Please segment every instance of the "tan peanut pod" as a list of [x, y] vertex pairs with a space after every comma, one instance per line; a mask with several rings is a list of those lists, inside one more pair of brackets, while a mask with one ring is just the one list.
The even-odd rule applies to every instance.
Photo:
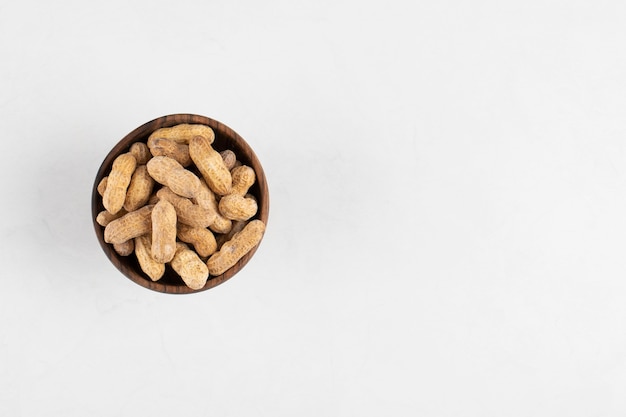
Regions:
[[157, 262], [166, 263], [172, 259], [176, 250], [176, 235], [177, 231], [176, 224], [176, 212], [172, 204], [165, 200], [160, 200], [154, 207], [151, 214], [152, 224], [152, 243], [151, 250], [152, 256]]
[[136, 161], [133, 155], [128, 152], [117, 157], [112, 164], [112, 168], [107, 180], [107, 185], [103, 195], [103, 205], [110, 213], [115, 214], [122, 208], [125, 200], [127, 189], [130, 183], [132, 175], [136, 167]]
[[212, 148], [210, 142], [200, 136], [194, 136], [189, 143], [190, 156], [211, 190], [218, 195], [224, 195], [230, 193], [232, 185], [232, 180], [230, 172], [227, 168], [220, 154]]
[[231, 229], [226, 233], [217, 235], [216, 240], [217, 248], [220, 249], [224, 243], [232, 239], [234, 235], [242, 230], [248, 222], [246, 221], [233, 221]]
[[141, 142], [136, 142], [131, 145], [129, 151], [136, 159], [138, 165], [145, 165], [149, 161], [152, 156], [148, 147], [145, 143]]
[[237, 160], [235, 153], [231, 150], [225, 150], [219, 153], [222, 158], [226, 167], [229, 171], [234, 167]]
[[167, 187], [164, 187], [157, 191], [157, 196], [159, 199], [168, 201], [173, 205], [176, 212], [178, 222], [196, 227], [207, 227], [212, 224], [217, 214], [213, 211], [204, 209], [198, 205], [193, 204], [191, 200], [179, 196]]
[[108, 176], [106, 176], [102, 178], [97, 187], [97, 191], [98, 193], [101, 197], [103, 196], [106, 189], [108, 178]]
[[176, 273], [180, 275], [186, 285], [191, 289], [198, 290], [204, 287], [208, 278], [209, 274], [207, 266], [199, 257], [197, 253], [190, 249], [184, 244], [179, 242], [177, 245], [177, 250], [170, 264]]
[[153, 132], [149, 137], [147, 141], [149, 147], [151, 147], [155, 139], [160, 138], [170, 139], [178, 143], [183, 143], [188, 144], [193, 137], [198, 136], [204, 137], [210, 144], [214, 142], [215, 135], [213, 131], [209, 126], [198, 124], [181, 124], [166, 128], [161, 128]]
[[219, 204], [219, 212], [225, 217], [232, 220], [238, 220], [240, 221], [249, 219], [255, 215], [258, 209], [257, 202], [253, 199], [244, 197], [237, 194], [230, 194], [221, 198]]
[[255, 183], [256, 177], [254, 169], [246, 165], [242, 165], [232, 169], [231, 173], [232, 179], [232, 189], [231, 194], [237, 194], [243, 196], [247, 193], [250, 187]]
[[113, 244], [113, 247], [116, 252], [121, 256], [128, 256], [133, 253], [134, 249], [134, 241], [135, 240], [131, 239], [127, 241], [122, 243], [117, 244]]
[[124, 209], [129, 212], [137, 209], [147, 204], [151, 196], [154, 185], [154, 181], [147, 171], [146, 165], [139, 165], [136, 169], [132, 176], [131, 181], [128, 187], [124, 204]]
[[96, 221], [99, 225], [103, 226], [107, 226], [110, 222], [119, 218], [128, 213], [125, 209], [121, 209], [121, 210], [114, 214], [112, 214], [106, 210], [101, 211], [96, 217]]
[[150, 151], [153, 156], [167, 156], [174, 159], [184, 167], [191, 165], [192, 161], [189, 152], [189, 148], [187, 144], [178, 143], [170, 139], [161, 138], [157, 138], [152, 141], [152, 146], [150, 147]]
[[175, 159], [165, 156], [155, 156], [146, 165], [150, 175], [156, 181], [170, 188], [175, 193], [183, 197], [189, 198], [194, 197], [200, 186], [200, 180], [196, 175], [182, 167]]
[[227, 233], [232, 229], [232, 220], [229, 219], [221, 215], [217, 215], [214, 221], [209, 227], [209, 229], [216, 233], [220, 234]]
[[212, 254], [217, 250], [217, 246], [216, 239], [212, 232], [206, 228], [193, 227], [180, 223], [177, 226], [177, 236], [180, 241], [193, 245], [194, 248], [200, 257], [207, 257]]
[[232, 222], [231, 220], [226, 218], [219, 213], [218, 204], [215, 194], [209, 189], [204, 179], [200, 179], [201, 186], [198, 193], [195, 198], [196, 203], [206, 209], [215, 212], [216, 214], [214, 221], [208, 226], [213, 232], [222, 234], [227, 233], [231, 230]]
[[112, 221], [105, 227], [104, 234], [104, 242], [113, 244], [126, 242], [126, 241], [150, 232], [152, 223], [151, 218], [151, 212], [154, 206], [149, 205], [129, 213], [117, 219]]
[[135, 254], [142, 270], [153, 282], [158, 280], [165, 274], [165, 264], [157, 262], [151, 255], [151, 239], [149, 235], [142, 235], [134, 239], [135, 245]]
[[209, 270], [210, 275], [220, 275], [236, 264], [237, 262], [260, 242], [265, 230], [265, 224], [260, 220], [252, 220], [242, 230], [234, 235], [231, 240], [224, 243], [219, 251], [213, 254], [206, 263]]

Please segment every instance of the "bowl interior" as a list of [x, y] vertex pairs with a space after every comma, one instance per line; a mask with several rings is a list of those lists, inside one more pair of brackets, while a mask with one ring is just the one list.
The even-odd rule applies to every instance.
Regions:
[[172, 126], [183, 123], [203, 124], [212, 128], [215, 133], [213, 148], [218, 151], [229, 149], [235, 153], [238, 160], [254, 169], [256, 176], [256, 181], [249, 191], [257, 200], [259, 209], [253, 219], [260, 219], [267, 225], [269, 210], [269, 199], [266, 179], [261, 165], [253, 151], [243, 138], [227, 126], [217, 121], [204, 116], [189, 114], [175, 114], [158, 118], [147, 123], [132, 131], [113, 147], [104, 160], [97, 173], [92, 190], [92, 218], [97, 237], [102, 248], [106, 255], [117, 269], [134, 282], [146, 288], [159, 292], [179, 294], [193, 293], [207, 290], [224, 282], [233, 276], [247, 264], [254, 254], [259, 245], [251, 250], [231, 268], [219, 276], [210, 276], [205, 286], [199, 290], [194, 290], [186, 286], [178, 275], [167, 264], [164, 276], [158, 281], [154, 282], [142, 271], [134, 254], [126, 257], [118, 255], [112, 247], [104, 241], [104, 227], [100, 226], [95, 220], [98, 214], [104, 209], [101, 198], [97, 191], [97, 186], [103, 177], [109, 174], [114, 159], [121, 154], [127, 152], [132, 144], [136, 142], [146, 142], [150, 134], [159, 128]]

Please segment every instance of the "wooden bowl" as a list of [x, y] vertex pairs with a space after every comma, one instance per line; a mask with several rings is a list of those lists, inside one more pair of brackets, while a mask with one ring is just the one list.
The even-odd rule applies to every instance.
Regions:
[[238, 160], [254, 169], [256, 176], [256, 181], [249, 191], [257, 200], [259, 209], [253, 219], [260, 219], [267, 225], [269, 210], [269, 197], [267, 183], [263, 169], [256, 155], [246, 141], [229, 127], [217, 121], [204, 116], [189, 114], [174, 114], [161, 117], [148, 122], [132, 131], [116, 144], [106, 157], [98, 170], [93, 186], [92, 195], [92, 220], [98, 240], [105, 254], [117, 269], [132, 281], [146, 288], [163, 293], [184, 294], [199, 292], [212, 288], [224, 282], [234, 276], [245, 266], [255, 253], [258, 245], [249, 252], [232, 267], [221, 275], [217, 276], [210, 276], [205, 286], [197, 291], [186, 286], [180, 277], [167, 265], [165, 275], [159, 280], [154, 282], [142, 271], [134, 254], [126, 257], [118, 255], [112, 247], [103, 240], [104, 228], [96, 222], [97, 215], [103, 210], [102, 199], [97, 191], [97, 186], [103, 177], [108, 175], [115, 158], [121, 154], [129, 151], [129, 147], [136, 142], [146, 142], [150, 134], [159, 128], [168, 127], [183, 123], [203, 124], [212, 128], [215, 133], [213, 148], [219, 152], [230, 148], [236, 155]]

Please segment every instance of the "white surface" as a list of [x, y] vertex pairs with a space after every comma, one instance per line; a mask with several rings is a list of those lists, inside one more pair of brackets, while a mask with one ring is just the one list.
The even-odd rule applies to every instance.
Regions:
[[[159, 416], [182, 415], [257, 416], [621, 416], [626, 414], [626, 136], [626, 8], [621, 1], [439, 2], [266, 2], [6, 1], [0, 2], [0, 130], [2, 134], [0, 256], [0, 416]], [[95, 173], [109, 149], [134, 127], [162, 115], [181, 112], [203, 114], [229, 124], [253, 146], [265, 168], [272, 197], [268, 232], [255, 257], [238, 276], [213, 290], [194, 296], [170, 296], [151, 292], [127, 280], [114, 269], [99, 248], [90, 220], [90, 193]]]

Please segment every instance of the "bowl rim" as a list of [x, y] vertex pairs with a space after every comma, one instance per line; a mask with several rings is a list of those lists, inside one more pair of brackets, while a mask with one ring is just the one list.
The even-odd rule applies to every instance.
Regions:
[[170, 294], [190, 294], [202, 292], [215, 287], [227, 281], [239, 272], [251, 259], [260, 245], [261, 241], [233, 266], [222, 274], [217, 276], [210, 276], [203, 288], [196, 290], [189, 288], [182, 282], [178, 285], [168, 284], [158, 281], [153, 281], [144, 274], [133, 267], [121, 256], [116, 253], [112, 246], [104, 241], [104, 228], [96, 222], [96, 217], [103, 209], [101, 198], [97, 190], [98, 185], [102, 178], [110, 171], [113, 160], [133, 143], [146, 139], [155, 130], [162, 127], [169, 127], [184, 123], [207, 125], [214, 130], [216, 137], [216, 142], [227, 141], [236, 145], [232, 147], [246, 149], [242, 159], [255, 169], [256, 182], [253, 188], [258, 190], [256, 197], [259, 208], [257, 214], [250, 220], [259, 219], [267, 225], [269, 214], [269, 192], [266, 177], [262, 166], [251, 146], [235, 131], [223, 123], [209, 117], [190, 113], [177, 113], [158, 117], [139, 126], [123, 137], [106, 155], [97, 171], [92, 189], [92, 198], [91, 202], [92, 220], [98, 241], [105, 254], [111, 262], [122, 274], [135, 283], [153, 291]]

